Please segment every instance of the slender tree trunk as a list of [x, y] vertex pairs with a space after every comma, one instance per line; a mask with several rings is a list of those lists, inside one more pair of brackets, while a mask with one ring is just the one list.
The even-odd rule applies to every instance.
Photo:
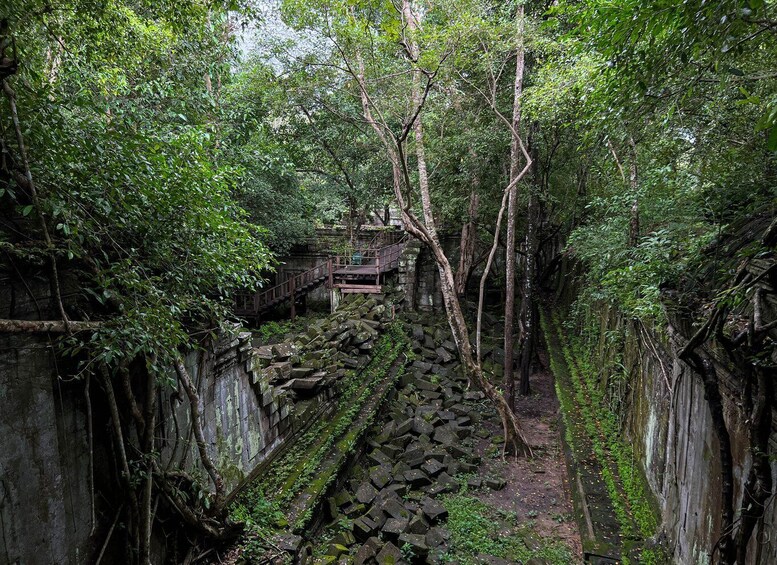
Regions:
[[355, 248], [356, 242], [356, 232], [355, 227], [357, 214], [356, 209], [356, 204], [353, 198], [348, 197], [348, 219], [347, 230], [349, 242], [352, 247]]
[[139, 512], [138, 500], [132, 474], [130, 470], [125, 444], [125, 439], [118, 407], [112, 382], [107, 366], [100, 365], [99, 371], [108, 404], [116, 454], [118, 460], [120, 480], [124, 489], [124, 493], [129, 503], [125, 525], [130, 542], [127, 547], [127, 551], [131, 555], [133, 550], [138, 551], [137, 523], [136, 522]]
[[495, 406], [500, 417], [505, 435], [505, 447], [509, 446], [513, 448], [517, 454], [531, 455], [531, 449], [523, 433], [520, 423], [506, 399], [485, 377], [480, 364], [476, 362], [472, 351], [469, 333], [459, 301], [454, 289], [454, 282], [452, 269], [440, 246], [430, 245], [437, 261], [441, 282], [441, 287], [444, 303], [449, 320], [449, 324], [462, 362], [468, 374], [475, 384]]
[[484, 304], [485, 287], [498, 246], [502, 221], [506, 208], [510, 186], [505, 189], [498, 214], [493, 241], [480, 282], [479, 289], [479, 298], [477, 311], [476, 332], [476, 347], [475, 352], [477, 365], [480, 365], [482, 360], [481, 353], [482, 316]]
[[[511, 408], [515, 405], [515, 392], [513, 352], [514, 342], [513, 338], [515, 310], [516, 239], [517, 209], [517, 183], [510, 190], [508, 201], [506, 246], [506, 280], [505, 289], [506, 293], [504, 329], [504, 378], [506, 399]], [[514, 84], [514, 89], [510, 165], [510, 176], [511, 180], [517, 177], [521, 170], [520, 162], [521, 154], [519, 136], [521, 117], [521, 102], [525, 64], [525, 52], [523, 40], [524, 32], [524, 5], [520, 3], [516, 14], [518, 47], [516, 57], [516, 70]]]
[[0, 83], [9, 103], [13, 125], [17, 140], [19, 154], [24, 171], [24, 175], [19, 175], [14, 179], [28, 191], [37, 215], [46, 246], [49, 252], [52, 293], [56, 301], [66, 332], [70, 334], [69, 319], [65, 311], [61, 293], [55, 247], [49, 233], [48, 226], [38, 192], [32, 174], [26, 150], [23, 133], [18, 114], [15, 92], [10, 85], [7, 79], [3, 79]]
[[[480, 365], [473, 357], [469, 333], [456, 291], [452, 267], [444, 253], [438, 237], [431, 202], [425, 156], [422, 120], [420, 114], [414, 125], [414, 131], [420, 190], [425, 227], [428, 235], [428, 243], [437, 261], [444, 304], [448, 315], [450, 327], [462, 361], [467, 371], [475, 380], [476, 384], [495, 405], [502, 421], [506, 442], [511, 444], [516, 453], [532, 454], [530, 448], [519, 423], [510, 406], [496, 388], [485, 378]], [[412, 96], [415, 107], [421, 107], [421, 70], [415, 69], [413, 77], [413, 89]], [[417, 21], [408, 0], [403, 0], [403, 12], [408, 28], [413, 34], [417, 29]], [[417, 61], [419, 53], [417, 44], [411, 40], [409, 47], [411, 55]]]
[[534, 357], [536, 347], [536, 328], [535, 281], [537, 244], [536, 229], [536, 196], [530, 195], [529, 213], [530, 218], [527, 224], [526, 245], [526, 257], [524, 263], [521, 310], [521, 323], [522, 327], [520, 353], [520, 377], [519, 394], [523, 396], [530, 394], [530, 383], [531, 363]]
[[146, 386], [145, 411], [143, 419], [143, 431], [138, 430], [142, 442], [141, 449], [145, 455], [143, 463], [144, 470], [143, 489], [141, 495], [139, 537], [140, 535], [140, 551], [139, 560], [142, 565], [149, 565], [151, 561], [151, 541], [153, 521], [152, 499], [154, 471], [153, 465], [155, 416], [156, 412], [157, 385], [155, 376], [152, 371], [147, 370]]
[[[505, 437], [505, 446], [512, 446], [517, 453], [531, 455], [531, 451], [517, 419], [499, 391], [485, 379], [480, 365], [474, 358], [467, 327], [455, 289], [453, 270], [438, 240], [433, 217], [423, 149], [423, 129], [416, 127], [415, 121], [420, 115], [424, 99], [420, 92], [420, 70], [413, 73], [413, 99], [416, 103], [415, 114], [411, 123], [416, 140], [421, 139], [421, 162], [419, 174], [424, 177], [424, 182], [419, 184], [424, 215], [423, 222], [413, 214], [409, 200], [411, 184], [404, 147], [404, 133], [398, 137], [394, 135], [370, 97], [366, 84], [363, 58], [358, 53], [356, 57], [357, 68], [348, 67], [358, 86], [364, 118], [382, 142], [392, 165], [394, 195], [406, 230], [428, 246], [438, 266], [444, 303], [453, 335], [461, 361], [469, 377], [493, 403], [502, 421]], [[417, 30], [418, 24], [407, 0], [403, 0], [402, 13], [411, 34]], [[418, 53], [417, 44], [411, 40], [408, 46], [410, 58], [414, 60], [412, 53]], [[372, 114], [375, 107], [380, 121]], [[408, 187], [408, 194], [406, 199], [403, 187]]]
[[[743, 564], [747, 562], [748, 545], [758, 522], [761, 521], [768, 507], [767, 501], [773, 494], [773, 486], [769, 443], [773, 421], [772, 408], [774, 400], [774, 392], [773, 377], [767, 374], [768, 369], [752, 361], [763, 354], [765, 343], [771, 329], [777, 321], [765, 323], [763, 305], [765, 292], [763, 288], [758, 288], [753, 295], [753, 312], [744, 342], [743, 353], [735, 355], [730, 341], [722, 340], [729, 357], [737, 363], [744, 378], [744, 385], [742, 395], [742, 413], [750, 416], [747, 420], [747, 433], [752, 461], [747, 478], [743, 485], [740, 509], [740, 524], [735, 540], [737, 551], [736, 563]], [[722, 333], [722, 322], [718, 327], [718, 331]]]
[[640, 230], [639, 211], [638, 182], [636, 145], [632, 136], [629, 136], [630, 161], [629, 166], [629, 182], [633, 200], [630, 219], [629, 242], [629, 247], [636, 247], [639, 239]]
[[[769, 459], [769, 441], [772, 425], [772, 402], [773, 396], [771, 380], [763, 369], [748, 367], [744, 369], [750, 373], [747, 380], [755, 380], [755, 383], [748, 383], [747, 390], [748, 400], [745, 404], [747, 409], [746, 414], [750, 413], [748, 435], [752, 456], [751, 468], [744, 486], [740, 512], [741, 521], [735, 542], [737, 549], [737, 563], [746, 563], [748, 544], [757, 523], [763, 516], [768, 498], [773, 495], [771, 466]], [[753, 384], [757, 385], [753, 392]]]
[[213, 482], [215, 487], [213, 509], [213, 515], [221, 512], [224, 493], [223, 479], [208, 453], [202, 426], [200, 405], [198, 392], [183, 362], [183, 358], [179, 356], [174, 363], [180, 381], [187, 395], [190, 405], [191, 423], [201, 461], [208, 474]]
[[479, 204], [479, 196], [477, 192], [477, 183], [475, 181], [470, 197], [467, 222], [463, 225], [461, 234], [459, 267], [456, 273], [456, 294], [461, 297], [465, 296], [467, 283], [473, 265], [477, 236], [477, 219]]
[[[419, 184], [424, 222], [430, 238], [440, 247], [433, 211], [430, 194], [425, 152], [422, 115], [419, 114], [413, 124]], [[422, 73], [420, 68], [414, 67], [412, 78], [412, 99], [414, 107], [420, 108], [423, 103], [421, 92]], [[416, 17], [411, 8], [409, 0], [403, 0], [403, 14], [409, 31], [414, 34], [418, 29], [418, 23]], [[412, 61], [418, 61], [420, 54], [418, 46], [415, 40], [411, 39], [408, 45]]]

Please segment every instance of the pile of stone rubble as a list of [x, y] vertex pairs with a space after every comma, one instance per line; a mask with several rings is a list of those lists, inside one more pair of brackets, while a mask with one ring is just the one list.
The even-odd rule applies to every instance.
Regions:
[[[476, 436], [486, 435], [482, 427], [476, 425], [484, 416], [483, 393], [467, 390], [467, 381], [456, 359], [455, 346], [445, 329], [413, 324], [410, 328], [415, 359], [402, 378], [398, 395], [385, 409], [386, 416], [376, 429], [360, 467], [354, 471], [344, 488], [328, 499], [328, 510], [331, 521], [347, 527], [329, 541], [324, 557], [300, 556], [303, 563], [353, 563], [358, 564], [439, 563], [447, 549], [450, 534], [445, 528], [447, 511], [438, 498], [442, 494], [458, 491], [462, 483], [454, 476], [463, 473], [475, 473], [481, 460], [472, 451]], [[506, 482], [500, 478], [482, 480], [474, 475], [469, 482], [472, 487], [504, 488]]]
[[344, 299], [338, 311], [326, 318], [311, 322], [303, 333], [295, 336], [294, 340], [271, 345], [261, 345], [255, 348], [256, 356], [261, 364], [260, 379], [279, 389], [302, 397], [309, 396], [342, 378], [348, 369], [360, 369], [369, 362], [371, 352], [386, 323], [393, 318], [391, 302], [381, 296], [367, 298], [363, 295], [351, 295]]

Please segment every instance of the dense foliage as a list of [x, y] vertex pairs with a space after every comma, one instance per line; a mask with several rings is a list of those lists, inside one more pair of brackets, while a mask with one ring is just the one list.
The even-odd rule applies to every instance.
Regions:
[[[275, 166], [256, 167], [270, 152], [250, 145], [252, 140], [224, 136], [239, 119], [222, 104], [235, 60], [236, 5], [199, 2], [86, 2], [17, 2], [0, 7], [0, 63], [3, 92], [0, 98], [0, 201], [0, 239], [3, 274], [28, 291], [40, 319], [63, 318], [65, 336], [58, 351], [74, 358], [58, 367], [82, 382], [86, 394], [91, 477], [95, 477], [93, 447], [114, 446], [108, 452], [116, 471], [90, 482], [92, 515], [123, 522], [117, 539], [125, 540], [122, 562], [148, 563], [151, 550], [151, 529], [155, 518], [172, 512], [183, 526], [212, 537], [225, 534], [221, 479], [203, 444], [197, 391], [182, 360], [187, 352], [206, 343], [229, 318], [235, 291], [258, 287], [271, 264], [271, 247], [280, 252], [305, 230], [284, 224], [277, 209], [272, 216], [255, 198], [297, 192], [297, 184]], [[169, 385], [188, 396], [189, 432], [195, 437], [204, 475], [161, 466], [155, 430], [157, 396]], [[52, 288], [49, 302], [34, 294], [26, 282], [43, 280]], [[106, 533], [93, 527], [95, 556]], [[105, 429], [111, 442], [98, 443], [93, 436]], [[285, 208], [290, 218], [300, 208], [293, 203]], [[90, 398], [98, 398], [103, 409], [93, 411]], [[267, 229], [251, 222], [271, 218]]]
[[[17, 3], [4, 15], [15, 43], [19, 74], [8, 81], [13, 87], [29, 165], [61, 271], [78, 272], [80, 296], [66, 305], [72, 319], [101, 318], [109, 322], [84, 344], [100, 352], [94, 360], [112, 363], [118, 355], [129, 361], [141, 352], [164, 357], [188, 341], [188, 332], [217, 326], [235, 289], [256, 285], [270, 258], [263, 229], [251, 224], [234, 197], [245, 178], [237, 162], [219, 158], [217, 102], [209, 77], [224, 75], [231, 56], [230, 42], [222, 36], [230, 22], [226, 13], [195, 3], [147, 4], [85, 2], [50, 10], [44, 5]], [[28, 187], [18, 185], [10, 173], [3, 180], [2, 199], [16, 211], [6, 218], [3, 236], [13, 254], [34, 250], [42, 228], [35, 224]], [[23, 158], [11, 125], [9, 101], [4, 99], [4, 142], [20, 169]], [[15, 221], [26, 222], [27, 234], [13, 233]]]
[[[111, 300], [127, 321], [155, 320], [125, 333], [141, 340], [159, 327], [179, 327], [175, 320], [211, 318], [233, 288], [251, 286], [268, 263], [268, 248], [284, 253], [317, 222], [357, 223], [389, 205], [390, 172], [362, 118], [354, 83], [338, 64], [339, 55], [371, 51], [364, 70], [379, 95], [380, 110], [399, 132], [409, 97], [409, 75], [396, 60], [395, 47], [403, 32], [385, 5], [366, 3], [355, 13], [348, 3], [284, 4], [261, 29], [281, 29], [252, 40], [253, 50], [239, 60], [233, 40], [242, 28], [233, 6], [178, 3], [75, 2], [57, 9], [31, 0], [4, 9], [20, 70], [13, 82], [33, 179], [38, 185], [58, 256], [69, 260], [89, 276], [91, 300]], [[559, 3], [549, 12], [529, 2], [525, 40], [529, 56], [523, 108], [538, 160], [533, 180], [524, 184], [523, 199], [533, 190], [541, 200], [547, 233], [562, 225], [572, 251], [588, 265], [592, 297], [612, 299], [631, 315], [647, 319], [660, 318], [659, 287], [674, 284], [702, 249], [725, 226], [774, 202], [775, 88], [772, 2], [685, 2], [680, 10], [667, 10], [662, 3]], [[481, 236], [487, 236], [507, 171], [508, 131], [498, 116], [509, 116], [514, 5], [438, 4], [426, 17], [421, 65], [434, 79], [423, 115], [436, 211], [444, 225], [455, 230], [465, 218], [471, 190], [481, 193]], [[21, 218], [33, 218], [30, 198], [7, 177], [1, 196]], [[9, 118], [4, 123], [4, 141], [22, 166]], [[633, 204], [638, 203], [639, 231], [635, 242], [628, 237]], [[179, 345], [183, 339], [172, 332], [152, 338]]]
[[[563, 5], [554, 11], [556, 25], [565, 31], [561, 45], [572, 65], [562, 72], [577, 68], [575, 79], [559, 92], [578, 91], [583, 103], [567, 131], [579, 141], [587, 172], [585, 215], [570, 237], [570, 246], [590, 267], [592, 297], [610, 299], [630, 315], [647, 320], [661, 319], [659, 288], [676, 286], [684, 274], [699, 267], [699, 251], [730, 225], [774, 205], [777, 138], [775, 123], [777, 78], [772, 71], [777, 53], [774, 38], [775, 5], [770, 2], [699, 2], [684, 2], [680, 8], [668, 3], [596, 2]], [[640, 234], [635, 243], [627, 237], [632, 202], [639, 201]]]

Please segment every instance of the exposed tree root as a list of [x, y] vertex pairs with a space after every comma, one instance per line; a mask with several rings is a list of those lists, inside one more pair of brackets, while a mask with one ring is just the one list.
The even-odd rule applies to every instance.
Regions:
[[175, 364], [179, 379], [183, 386], [189, 399], [192, 423], [192, 427], [201, 461], [207, 472], [214, 484], [215, 490], [213, 508], [213, 514], [218, 515], [223, 510], [224, 490], [223, 480], [215, 465], [207, 452], [206, 445], [201, 422], [201, 413], [199, 403], [199, 395], [183, 362], [182, 357], [178, 356], [176, 359]]

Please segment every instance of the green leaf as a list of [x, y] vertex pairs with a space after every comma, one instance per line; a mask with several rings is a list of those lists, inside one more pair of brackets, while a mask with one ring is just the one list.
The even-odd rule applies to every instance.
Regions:
[[767, 149], [771, 151], [777, 151], [777, 126], [773, 126], [770, 130], [769, 135], [767, 141]]
[[25, 217], [29, 215], [33, 209], [33, 205], [28, 205], [24, 207], [22, 211], [22, 215]]

